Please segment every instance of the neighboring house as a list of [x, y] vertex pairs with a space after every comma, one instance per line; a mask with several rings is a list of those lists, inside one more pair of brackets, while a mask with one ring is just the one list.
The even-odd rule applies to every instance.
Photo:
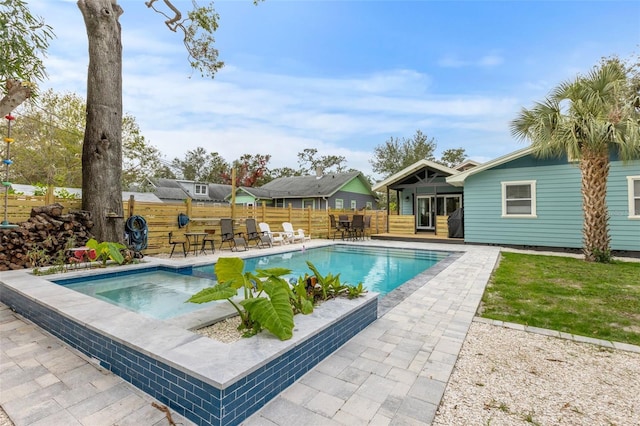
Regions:
[[228, 204], [227, 197], [231, 192], [231, 185], [201, 183], [190, 180], [170, 179], [163, 178], [150, 181], [154, 194], [164, 202], [180, 202], [185, 200], [191, 198], [194, 204]]
[[[259, 205], [273, 206], [273, 200], [270, 191], [267, 189], [261, 188], [247, 187], [240, 187], [236, 190], [235, 203], [238, 204], [250, 206]], [[228, 195], [226, 200], [231, 201], [231, 195]]]
[[[566, 248], [582, 248], [583, 218], [580, 171], [577, 162], [570, 162], [565, 158], [540, 159], [532, 155], [530, 148], [525, 148], [447, 178], [446, 182], [464, 190], [464, 240], [469, 243]], [[640, 160], [623, 163], [612, 153], [607, 187], [607, 201], [609, 213], [609, 227], [612, 251], [640, 251]]]
[[356, 172], [319, 174], [314, 176], [295, 176], [278, 178], [256, 189], [269, 191], [261, 194], [266, 200], [266, 193], [270, 195], [274, 207], [286, 207], [290, 205], [295, 208], [310, 208], [318, 210], [334, 209], [357, 210], [366, 208], [371, 209], [376, 207], [377, 196], [372, 190], [367, 180], [361, 172]]
[[387, 200], [389, 200], [389, 191], [395, 191], [398, 197], [398, 215], [415, 215], [416, 219], [415, 228], [416, 232], [429, 231], [434, 231], [436, 227], [436, 216], [448, 215], [463, 205], [463, 190], [446, 182], [447, 177], [460, 173], [456, 170], [428, 160], [420, 160], [373, 186], [373, 191], [387, 192]]
[[[122, 193], [122, 200], [125, 201], [129, 200], [132, 195], [136, 201], [147, 202], [163, 202], [154, 193], [146, 192], [124, 191]], [[16, 184], [12, 184], [11, 187], [16, 193], [28, 196], [33, 196], [40, 188], [32, 185]], [[77, 200], [82, 198], [82, 188], [70, 188], [54, 187], [54, 196], [63, 193], [66, 195], [73, 195]]]

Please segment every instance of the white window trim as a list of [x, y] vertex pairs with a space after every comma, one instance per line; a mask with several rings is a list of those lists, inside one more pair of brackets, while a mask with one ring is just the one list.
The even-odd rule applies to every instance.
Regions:
[[[502, 218], [537, 218], [536, 199], [536, 180], [529, 180], [525, 181], [509, 181], [501, 182], [502, 190]], [[507, 214], [506, 191], [507, 186], [511, 186], [514, 185], [530, 185], [531, 189], [531, 214]]]
[[[344, 209], [344, 200], [342, 199], [335, 199], [334, 201], [334, 205], [336, 210], [340, 210]], [[341, 205], [339, 208], [338, 203], [342, 204]]]
[[355, 210], [357, 209], [357, 201], [355, 200], [351, 200], [350, 203], [350, 209]]
[[[194, 191], [196, 195], [207, 195], [208, 190], [208, 186], [205, 184], [194, 184]], [[203, 189], [203, 192], [198, 191], [198, 189]]]
[[635, 212], [638, 214], [634, 214], [635, 200], [640, 198], [640, 194], [634, 194], [634, 181], [640, 181], [640, 176], [627, 176], [628, 186], [628, 193], [629, 219], [640, 220], [640, 212]]

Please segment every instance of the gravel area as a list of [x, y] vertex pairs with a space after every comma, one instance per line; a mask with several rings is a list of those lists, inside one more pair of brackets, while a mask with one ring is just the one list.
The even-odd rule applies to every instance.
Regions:
[[612, 349], [500, 327], [483, 323], [474, 322], [471, 326], [434, 421], [434, 425], [640, 425], [640, 354]]
[[225, 343], [231, 343], [241, 339], [243, 334], [237, 329], [240, 324], [240, 316], [234, 316], [218, 322], [213, 325], [194, 330], [195, 333], [203, 335]]

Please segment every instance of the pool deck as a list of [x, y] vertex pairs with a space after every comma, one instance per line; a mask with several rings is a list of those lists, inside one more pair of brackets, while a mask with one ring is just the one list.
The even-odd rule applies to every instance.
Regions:
[[[409, 290], [391, 295], [396, 298], [379, 318], [243, 423], [247, 425], [270, 425], [307, 424], [330, 425], [353, 424], [431, 424], [490, 275], [497, 261], [501, 249], [494, 247], [391, 241], [359, 241], [360, 245], [456, 251], [462, 253], [444, 268], [424, 278]], [[168, 425], [165, 414], [151, 405], [153, 399], [116, 376], [94, 364], [76, 350], [69, 348], [40, 328], [0, 305], [1, 354], [0, 365], [0, 404], [16, 425]], [[222, 254], [185, 258], [178, 256], [162, 260], [177, 264], [214, 262], [219, 256], [251, 256], [291, 250], [303, 247], [298, 244], [261, 250], [253, 247], [249, 252], [231, 253], [225, 250]], [[306, 248], [326, 244], [328, 240], [314, 240], [305, 243]], [[0, 281], [10, 285], [11, 272], [2, 272]], [[187, 425], [194, 424], [172, 413], [175, 423]]]

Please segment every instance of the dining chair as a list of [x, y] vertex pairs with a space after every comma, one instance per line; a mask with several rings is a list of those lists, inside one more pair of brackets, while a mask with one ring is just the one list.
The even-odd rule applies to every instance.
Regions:
[[173, 254], [176, 247], [177, 246], [181, 244], [183, 252], [185, 258], [187, 255], [186, 242], [187, 244], [186, 239], [174, 239], [173, 236], [173, 230], [168, 233], [169, 240], [169, 244], [172, 245], [172, 249], [169, 257], [172, 257]]

